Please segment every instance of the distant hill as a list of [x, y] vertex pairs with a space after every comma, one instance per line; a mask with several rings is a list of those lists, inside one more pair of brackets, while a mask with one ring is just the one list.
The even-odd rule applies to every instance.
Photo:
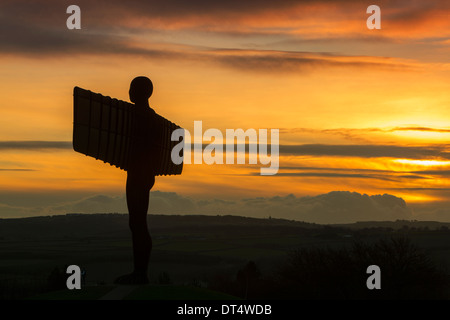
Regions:
[[401, 220], [397, 220], [395, 221], [370, 221], [358, 222], [350, 224], [336, 224], [333, 226], [339, 227], [343, 227], [352, 229], [375, 228], [384, 228], [401, 229], [406, 227], [409, 228], [414, 228], [419, 229], [427, 228], [431, 230], [434, 230], [442, 228], [450, 228], [450, 223], [439, 222], [435, 221]]
[[[329, 225], [322, 225], [288, 220], [280, 219], [266, 219], [235, 216], [171, 215], [149, 215], [148, 219], [150, 230], [153, 234], [157, 234], [174, 231], [189, 234], [261, 234], [268, 233], [272, 234], [289, 233], [314, 232], [331, 228], [351, 230], [369, 228], [390, 228], [395, 230], [403, 228], [427, 228], [431, 230], [450, 228], [450, 223], [399, 220], [395, 221], [375, 222], [359, 222], [351, 224]], [[0, 219], [0, 240], [13, 239], [54, 238], [107, 237], [128, 236], [128, 214], [67, 214], [65, 215], [49, 216], [9, 219]]]
[[[48, 216], [8, 219], [0, 219], [0, 239], [66, 237], [112, 236], [112, 237], [128, 235], [128, 214], [67, 214], [65, 215]], [[200, 231], [204, 233], [214, 233], [219, 227], [222, 231], [227, 230], [234, 232], [249, 232], [249, 229], [257, 228], [258, 232], [262, 232], [266, 228], [276, 231], [288, 229], [316, 229], [322, 226], [308, 223], [278, 219], [262, 219], [232, 216], [174, 215], [149, 215], [148, 219], [149, 227], [153, 233], [163, 233], [167, 231], [175, 231], [189, 233], [196, 233]]]

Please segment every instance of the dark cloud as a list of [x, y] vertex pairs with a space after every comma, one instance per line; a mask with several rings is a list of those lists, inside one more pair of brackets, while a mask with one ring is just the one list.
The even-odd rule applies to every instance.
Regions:
[[[83, 198], [83, 199], [66, 203], [58, 206], [52, 206], [47, 208], [52, 212], [93, 213], [106, 213], [110, 212], [117, 213], [126, 213], [128, 212], [125, 195], [118, 196], [100, 195], [96, 195]], [[151, 205], [149, 209], [149, 213], [175, 214], [193, 212], [195, 212], [196, 206], [192, 200], [172, 192], [168, 192], [152, 191], [150, 198]]]
[[[341, 178], [364, 179], [371, 179], [387, 181], [400, 181], [403, 179], [427, 179], [429, 178], [417, 175], [373, 175], [353, 173], [340, 173], [326, 172], [328, 173], [320, 172], [282, 172], [280, 167], [281, 170], [273, 177], [281, 177], [285, 176], [296, 177], [307, 177], [330, 178]], [[258, 172], [250, 174], [255, 176], [259, 176], [261, 174]]]
[[[396, 158], [419, 159], [450, 159], [450, 155], [446, 150], [448, 145], [412, 146], [378, 145], [336, 145], [314, 144], [304, 144], [300, 145], [279, 145], [280, 155], [300, 155], [323, 156], [334, 156], [351, 157], [372, 158], [381, 157]], [[0, 150], [32, 150], [55, 149], [72, 149], [72, 141], [0, 141]], [[247, 153], [249, 149], [247, 144], [245, 147]], [[207, 146], [209, 144], [204, 144], [203, 148]], [[418, 174], [422, 173], [421, 171], [417, 171]], [[423, 172], [431, 174], [433, 172]]]
[[[372, 179], [386, 181], [403, 181], [406, 179], [431, 179], [427, 175], [431, 175], [433, 172], [427, 171], [405, 171], [383, 170], [370, 169], [348, 168], [306, 167], [296, 166], [292, 167], [286, 166], [280, 166], [278, 173], [273, 177], [282, 177], [286, 176], [295, 177], [306, 177], [329, 178], [341, 178], [364, 179]], [[251, 175], [255, 176], [259, 176], [260, 172], [252, 172]], [[423, 173], [425, 176], [418, 175], [418, 173]], [[252, 168], [249, 165], [248, 168]], [[436, 171], [437, 173], [441, 171]]]
[[33, 191], [13, 190], [7, 191], [3, 189], [0, 193], [0, 204], [7, 205], [13, 207], [28, 207], [47, 208], [64, 203], [74, 203], [82, 199], [86, 199], [93, 196], [91, 192], [85, 192], [81, 190], [59, 190], [45, 191], [37, 190]]
[[[238, 34], [251, 38], [258, 34], [263, 37], [273, 35], [280, 41], [286, 36], [292, 41], [298, 40], [291, 29], [279, 26], [280, 16], [292, 14], [294, 8], [303, 8], [312, 5], [325, 7], [329, 5], [331, 11], [336, 5], [348, 7], [349, 11], [365, 13], [366, 5], [357, 0], [326, 0], [312, 1], [294, 0], [278, 1], [268, 0], [226, 1], [192, 0], [145, 1], [141, 0], [119, 1], [120, 0], [102, 1], [79, 0], [75, 3], [81, 8], [82, 30], [67, 30], [66, 25], [67, 14], [65, 9], [74, 2], [54, 0], [19, 1], [5, 0], [0, 3], [0, 48], [0, 52], [26, 55], [37, 54], [135, 54], [153, 57], [183, 57], [176, 52], [168, 50], [144, 49], [138, 44], [131, 44], [130, 37], [143, 32], [153, 33], [166, 32], [173, 34], [181, 31], [206, 33], [210, 37], [219, 34], [234, 37]], [[342, 62], [296, 56], [276, 57], [267, 53], [265, 56], [256, 57], [229, 55], [218, 60], [221, 64], [253, 70], [261, 70], [258, 65], [265, 68], [286, 70], [290, 67], [308, 66], [325, 67], [329, 65], [387, 67], [390, 63], [383, 63], [354, 61]], [[449, 9], [449, 5], [442, 1], [436, 0], [422, 4], [399, 1], [381, 1], [377, 4], [395, 13], [382, 15], [385, 21], [391, 19], [401, 24], [402, 21], [422, 21], [437, 10], [442, 13]], [[245, 27], [247, 21], [264, 20], [270, 23], [271, 18], [275, 18], [271, 32], [266, 32], [267, 27]], [[347, 34], [349, 38], [360, 41], [363, 36], [356, 34]], [[380, 38], [376, 35], [370, 35], [370, 42]], [[331, 40], [327, 33], [320, 39]], [[300, 15], [297, 21], [302, 22]]]
[[350, 141], [361, 143], [370, 143], [370, 140], [368, 139], [368, 135], [373, 134], [386, 134], [399, 131], [417, 131], [428, 132], [445, 133], [449, 133], [450, 129], [444, 128], [423, 127], [415, 126], [409, 126], [407, 127], [373, 128], [346, 128], [324, 129], [298, 128], [280, 128], [280, 133], [295, 134], [299, 134], [303, 133], [308, 134], [325, 134], [330, 135], [341, 136]]
[[302, 0], [286, 0], [282, 1], [264, 0], [249, 0], [245, 1], [237, 0], [220, 1], [200, 0], [193, 0], [189, 1], [179, 0], [155, 1], [143, 1], [135, 0], [129, 1], [125, 4], [120, 0], [111, 1], [111, 5], [120, 7], [136, 14], [152, 14], [158, 17], [175, 17], [198, 16], [220, 16], [232, 14], [241, 16], [251, 14], [253, 15], [263, 11], [271, 10], [276, 11], [281, 11], [302, 3]]
[[[98, 1], [82, 0], [77, 0], [76, 4], [80, 7], [88, 19], [96, 19], [109, 22], [113, 25], [115, 21], [125, 20], [131, 17], [137, 19], [144, 17], [154, 17], [158, 19], [171, 19], [191, 17], [209, 17], [219, 19], [230, 17], [253, 17], [265, 12], [279, 13], [284, 12], [290, 12], [293, 8], [314, 5], [331, 5], [330, 10], [335, 6], [341, 6], [349, 9], [360, 8], [367, 8], [369, 4], [356, 0], [285, 0], [281, 1], [267, 0], [249, 0], [245, 1], [237, 0], [220, 1], [200, 0], [167, 0], [163, 1], [151, 0], [130, 0], [126, 1], [114, 0], [102, 0]], [[30, 17], [41, 18], [46, 18], [50, 21], [56, 19], [63, 13], [60, 19], [65, 19], [65, 9], [75, 2], [66, 0], [36, 0], [31, 2], [23, 0], [3, 0], [0, 9], [9, 15], [17, 14], [18, 18], [26, 19]], [[430, 0], [425, 2], [398, 0], [380, 0], [376, 3], [382, 8], [393, 9], [387, 18], [407, 21], [420, 19], [428, 13], [438, 9], [445, 10], [449, 8], [448, 2], [441, 0]]]
[[[393, 176], [368, 175], [360, 174], [342, 173], [338, 173], [326, 172], [328, 173], [320, 172], [279, 172], [273, 176], [280, 177], [288, 176], [293, 177], [310, 177], [341, 178], [351, 178], [372, 179], [390, 181], [396, 181]], [[257, 176], [261, 173], [256, 172], [251, 174]]]
[[[159, 214], [177, 214], [234, 215], [265, 218], [270, 217], [319, 223], [348, 223], [357, 221], [411, 219], [411, 211], [403, 199], [388, 194], [371, 196], [354, 192], [338, 191], [311, 197], [297, 197], [291, 194], [286, 196], [248, 198], [231, 200], [221, 199], [215, 199], [203, 200], [186, 197], [179, 194], [155, 191], [150, 194], [150, 213]], [[17, 204], [0, 204], [0, 217], [10, 217], [63, 214], [68, 213], [127, 213], [125, 196], [95, 195], [57, 205], [37, 206], [28, 206]], [[26, 199], [27, 195], [24, 193], [22, 198]]]
[[407, 64], [397, 63], [393, 60], [379, 59], [379, 62], [369, 61], [365, 61], [360, 57], [356, 57], [346, 56], [346, 61], [340, 60], [338, 56], [328, 55], [321, 53], [311, 53], [284, 51], [246, 51], [242, 50], [240, 54], [231, 54], [212, 57], [212, 59], [225, 66], [240, 70], [245, 70], [263, 72], [297, 72], [308, 71], [312, 69], [336, 67], [367, 68], [374, 68], [378, 70], [395, 68], [396, 69], [409, 70], [413, 68]]
[[300, 133], [304, 132], [319, 133], [340, 134], [344, 135], [351, 134], [357, 134], [366, 133], [381, 132], [388, 133], [386, 132], [405, 131], [416, 131], [437, 132], [446, 133], [450, 132], [450, 129], [444, 128], [438, 128], [418, 126], [405, 126], [407, 127], [375, 128], [346, 128], [324, 129], [298, 128], [280, 128], [280, 132], [293, 133]]
[[450, 170], [422, 170], [420, 171], [414, 171], [414, 173], [416, 173], [426, 175], [431, 175], [446, 176], [450, 176]]
[[435, 187], [437, 188], [423, 187], [404, 187], [402, 188], [387, 188], [387, 190], [391, 190], [400, 191], [404, 190], [415, 191], [441, 191], [445, 192], [450, 191], [450, 188], [444, 188]]
[[411, 2], [399, 0], [395, 1], [389, 1], [385, 0], [380, 2], [384, 3], [384, 7], [389, 9], [386, 19], [399, 23], [402, 23], [406, 25], [422, 24], [432, 19], [436, 20], [437, 17], [433, 14], [442, 14], [450, 9], [450, 3], [445, 0], [417, 1]]
[[[362, 144], [331, 145], [325, 144], [306, 144], [290, 145], [280, 144], [279, 149], [280, 155], [297, 156], [325, 156], [348, 157], [371, 158], [401, 158], [422, 160], [439, 159], [443, 160], [450, 159], [450, 154], [447, 150], [447, 145], [406, 146], [388, 145]], [[247, 143], [244, 148], [247, 153], [249, 152], [249, 147]], [[243, 147], [238, 145], [234, 147], [234, 151]], [[194, 150], [194, 145], [191, 143], [191, 150]], [[204, 149], [209, 144], [203, 144]], [[298, 167], [286, 167], [286, 169], [293, 168]], [[270, 144], [268, 148], [270, 154]]]
[[415, 175], [399, 175], [400, 178], [409, 179], [429, 179], [431, 178], [423, 176]]
[[[391, 59], [381, 58], [368, 60], [361, 57], [344, 56], [336, 57], [329, 53], [312, 52], [258, 51], [233, 50], [228, 52], [226, 50], [190, 47], [182, 49], [160, 48], [150, 43], [136, 43], [133, 36], [145, 32], [153, 33], [168, 32], [161, 29], [164, 22], [157, 19], [173, 18], [180, 17], [181, 21], [191, 15], [223, 18], [227, 15], [257, 16], [261, 11], [269, 11], [273, 12], [287, 10], [291, 7], [304, 3], [300, 1], [226, 1], [180, 1], [110, 1], [106, 2], [80, 1], [76, 3], [82, 8], [82, 30], [68, 30], [65, 24], [68, 16], [64, 11], [71, 2], [61, 1], [36, 1], [31, 3], [20, 1], [5, 1], [0, 6], [0, 29], [9, 31], [0, 33], [0, 53], [30, 56], [49, 57], [64, 55], [91, 54], [112, 55], [136, 55], [153, 59], [166, 59], [214, 63], [237, 70], [263, 72], [298, 72], [318, 68], [342, 67], [386, 69], [399, 68], [403, 70], [412, 70], [413, 66]], [[138, 23], [135, 27], [133, 21], [138, 21], [152, 19], [160, 23]], [[203, 26], [205, 32], [210, 33], [210, 28]], [[255, 31], [248, 31], [251, 36]]]
[[[163, 1], [151, 0], [130, 0], [126, 1], [114, 0], [102, 0], [98, 1], [82, 0], [77, 0], [76, 3], [81, 9], [84, 18], [93, 24], [95, 20], [112, 25], [128, 19], [137, 19], [148, 18], [169, 20], [192, 17], [207, 17], [223, 19], [228, 16], [236, 17], [253, 16], [265, 11], [278, 12], [306, 3], [304, 0], [286, 0], [282, 1], [264, 0], [249, 0], [245, 1], [237, 0], [220, 1], [200, 0], [167, 0]], [[12, 16], [25, 21], [44, 21], [55, 24], [63, 22], [65, 27], [67, 17], [66, 8], [75, 2], [66, 0], [36, 0], [31, 2], [23, 0], [12, 1], [4, 0], [0, 6], [1, 11], [4, 15]], [[341, 2], [355, 2], [357, 0], [347, 0]], [[335, 1], [320, 1], [324, 3], [334, 2]]]
[[[53, 56], [87, 54], [118, 55], [132, 55], [159, 60], [186, 61], [202, 63], [210, 63], [238, 70], [269, 73], [278, 72], [300, 72], [320, 68], [341, 67], [387, 69], [394, 69], [411, 70], [411, 66], [388, 59], [381, 58], [377, 60], [365, 61], [363, 57], [339, 56], [324, 52], [305, 52], [262, 50], [227, 50], [212, 48], [202, 48], [191, 46], [166, 45], [165, 48], [144, 48], [141, 44], [134, 42], [122, 32], [117, 34], [104, 29], [94, 32], [84, 30], [70, 31], [64, 28], [49, 28], [45, 26], [24, 24], [9, 17], [0, 22], [0, 27], [14, 32], [5, 32], [0, 34], [0, 53], [53, 58]], [[129, 34], [133, 33], [132, 29], [125, 32]]]
[[431, 221], [450, 222], [450, 203], [440, 203], [436, 206], [427, 206], [419, 207], [415, 204], [413, 208], [415, 216], [417, 220], [427, 221]]
[[[390, 195], [377, 195], [371, 196], [348, 192], [332, 192], [327, 194], [311, 197], [297, 197], [293, 195], [269, 197], [260, 197], [231, 200], [214, 199], [202, 201], [188, 198], [178, 195], [173, 195], [169, 197], [163, 193], [150, 197], [154, 199], [159, 197], [169, 201], [171, 207], [178, 208], [177, 213], [214, 215], [219, 214], [223, 215], [227, 214], [257, 217], [266, 217], [270, 216], [280, 218], [321, 223], [339, 223], [368, 220], [392, 220], [409, 218], [411, 213], [403, 199]], [[166, 204], [164, 212], [162, 207], [158, 208], [154, 207], [153, 213], [174, 213]], [[185, 203], [190, 204], [188, 208]]]
[[79, 213], [126, 213], [127, 211], [126, 201], [124, 196], [94, 195], [96, 196], [90, 196], [80, 200], [63, 204], [56, 206], [52, 206], [48, 208], [49, 212], [62, 213], [60, 212]]
[[279, 169], [286, 170], [291, 170], [312, 171], [342, 171], [349, 172], [378, 173], [398, 173], [398, 171], [388, 170], [369, 169], [355, 168], [345, 168], [323, 167], [314, 167], [294, 166], [283, 166]]
[[72, 142], [68, 141], [0, 141], [0, 150], [35, 150], [56, 149], [72, 149]]
[[0, 20], [0, 27], [7, 30], [11, 30], [11, 32], [4, 32], [0, 33], [0, 53], [11, 54], [19, 54], [27, 56], [45, 56], [52, 57], [56, 55], [98, 54], [112, 54], [116, 55], [125, 54], [145, 56], [149, 58], [180, 58], [182, 55], [169, 50], [145, 49], [141, 47], [135, 46], [130, 41], [127, 36], [117, 34], [106, 29], [100, 29], [92, 31], [84, 30], [69, 31], [65, 26], [65, 21], [63, 26], [58, 28], [51, 28], [46, 24], [40, 24], [34, 25], [16, 20], [14, 17], [7, 17]]
[[449, 133], [450, 131], [450, 129], [435, 128], [427, 127], [396, 127], [389, 130], [390, 132], [399, 131], [421, 131], [430, 132]]
[[419, 146], [409, 146], [379, 145], [335, 145], [313, 144], [305, 144], [301, 145], [279, 145], [280, 154], [287, 155], [304, 155], [327, 156], [359, 157], [364, 158], [386, 157], [391, 158], [424, 159], [450, 159], [450, 154], [446, 150], [447, 145]]

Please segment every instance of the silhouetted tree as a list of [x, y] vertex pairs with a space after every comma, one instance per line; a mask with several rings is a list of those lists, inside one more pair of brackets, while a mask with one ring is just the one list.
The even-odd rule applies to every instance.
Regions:
[[240, 287], [244, 289], [243, 299], [247, 299], [249, 296], [249, 288], [254, 286], [256, 281], [260, 278], [261, 274], [260, 270], [259, 269], [253, 261], [249, 261], [245, 266], [244, 268], [239, 270], [236, 276], [236, 280], [240, 286]]
[[387, 240], [381, 240], [372, 245], [360, 243], [355, 243], [352, 250], [355, 262], [361, 268], [366, 267], [370, 264], [375, 264], [379, 266], [382, 274], [382, 297], [390, 299], [430, 299], [443, 298], [448, 284], [446, 276], [444, 271], [437, 268], [429, 256], [408, 238], [404, 237], [393, 237]]
[[[287, 261], [278, 274], [279, 278], [278, 297], [293, 298], [366, 299], [438, 299], [445, 298], [448, 282], [445, 273], [434, 265], [430, 257], [421, 250], [407, 238], [402, 237], [383, 240], [371, 244], [356, 241], [350, 249], [302, 248], [291, 252]], [[369, 265], [378, 265], [381, 270], [381, 290], [369, 290], [366, 286], [366, 281], [369, 276], [366, 272]]]
[[47, 279], [47, 283], [49, 290], [61, 290], [66, 288], [66, 282], [67, 278], [65, 273], [62, 273], [58, 267], [55, 267], [50, 274]]

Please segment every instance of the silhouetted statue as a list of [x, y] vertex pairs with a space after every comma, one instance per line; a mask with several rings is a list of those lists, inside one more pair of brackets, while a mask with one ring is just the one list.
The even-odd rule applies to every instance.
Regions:
[[156, 113], [149, 105], [148, 100], [152, 94], [153, 90], [153, 86], [151, 80], [146, 77], [141, 76], [132, 80], [129, 91], [130, 101], [134, 103], [136, 109], [134, 125], [132, 134], [134, 138], [130, 147], [129, 162], [127, 173], [126, 190], [126, 197], [129, 214], [129, 225], [132, 235], [133, 252], [134, 262], [134, 271], [130, 274], [125, 275], [116, 279], [115, 282], [121, 284], [144, 284], [149, 282], [148, 277], [148, 267], [152, 246], [152, 240], [148, 230], [147, 221], [147, 214], [149, 203], [150, 191], [155, 182], [154, 149], [149, 148], [151, 136], [151, 124]]
[[157, 114], [149, 105], [148, 100], [151, 96], [153, 91], [153, 85], [150, 79], [141, 76], [133, 79], [130, 85], [129, 96], [133, 104], [96, 93], [74, 86], [74, 114], [73, 147], [76, 151], [127, 171], [126, 194], [129, 217], [129, 224], [132, 235], [134, 263], [134, 271], [130, 274], [119, 277], [114, 282], [124, 284], [139, 284], [148, 283], [148, 267], [150, 255], [152, 248], [152, 242], [147, 225], [147, 215], [150, 191], [155, 182], [155, 176], [162, 175], [178, 175], [182, 173], [183, 163], [173, 163], [172, 158], [172, 150], [179, 141], [172, 141], [173, 132], [181, 128], [172, 122]]

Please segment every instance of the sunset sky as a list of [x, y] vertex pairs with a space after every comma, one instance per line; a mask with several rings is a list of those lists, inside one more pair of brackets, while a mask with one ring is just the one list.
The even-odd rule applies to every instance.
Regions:
[[[412, 219], [450, 221], [450, 73], [450, 3], [446, 1], [386, 1], [368, 2], [356, 0], [314, 1], [207, 1], [203, 0], [135, 1], [5, 1], [0, 2], [0, 218], [60, 214], [68, 212], [126, 212], [124, 196], [126, 172], [72, 150], [73, 87], [77, 86], [127, 101], [130, 80], [143, 74], [153, 81], [155, 91], [149, 102], [155, 111], [193, 133], [194, 121], [203, 120], [203, 129], [279, 129], [280, 168], [276, 176], [260, 176], [260, 165], [213, 165], [185, 164], [182, 176], [157, 177], [150, 212], [201, 214], [235, 214], [265, 217], [270, 216], [321, 222], [339, 222], [339, 214], [363, 208], [360, 203], [370, 203], [368, 219]], [[81, 7], [81, 30], [68, 30], [66, 9], [71, 3]], [[381, 9], [381, 30], [368, 30], [366, 7], [376, 3]], [[380, 200], [383, 193], [395, 196]]]

